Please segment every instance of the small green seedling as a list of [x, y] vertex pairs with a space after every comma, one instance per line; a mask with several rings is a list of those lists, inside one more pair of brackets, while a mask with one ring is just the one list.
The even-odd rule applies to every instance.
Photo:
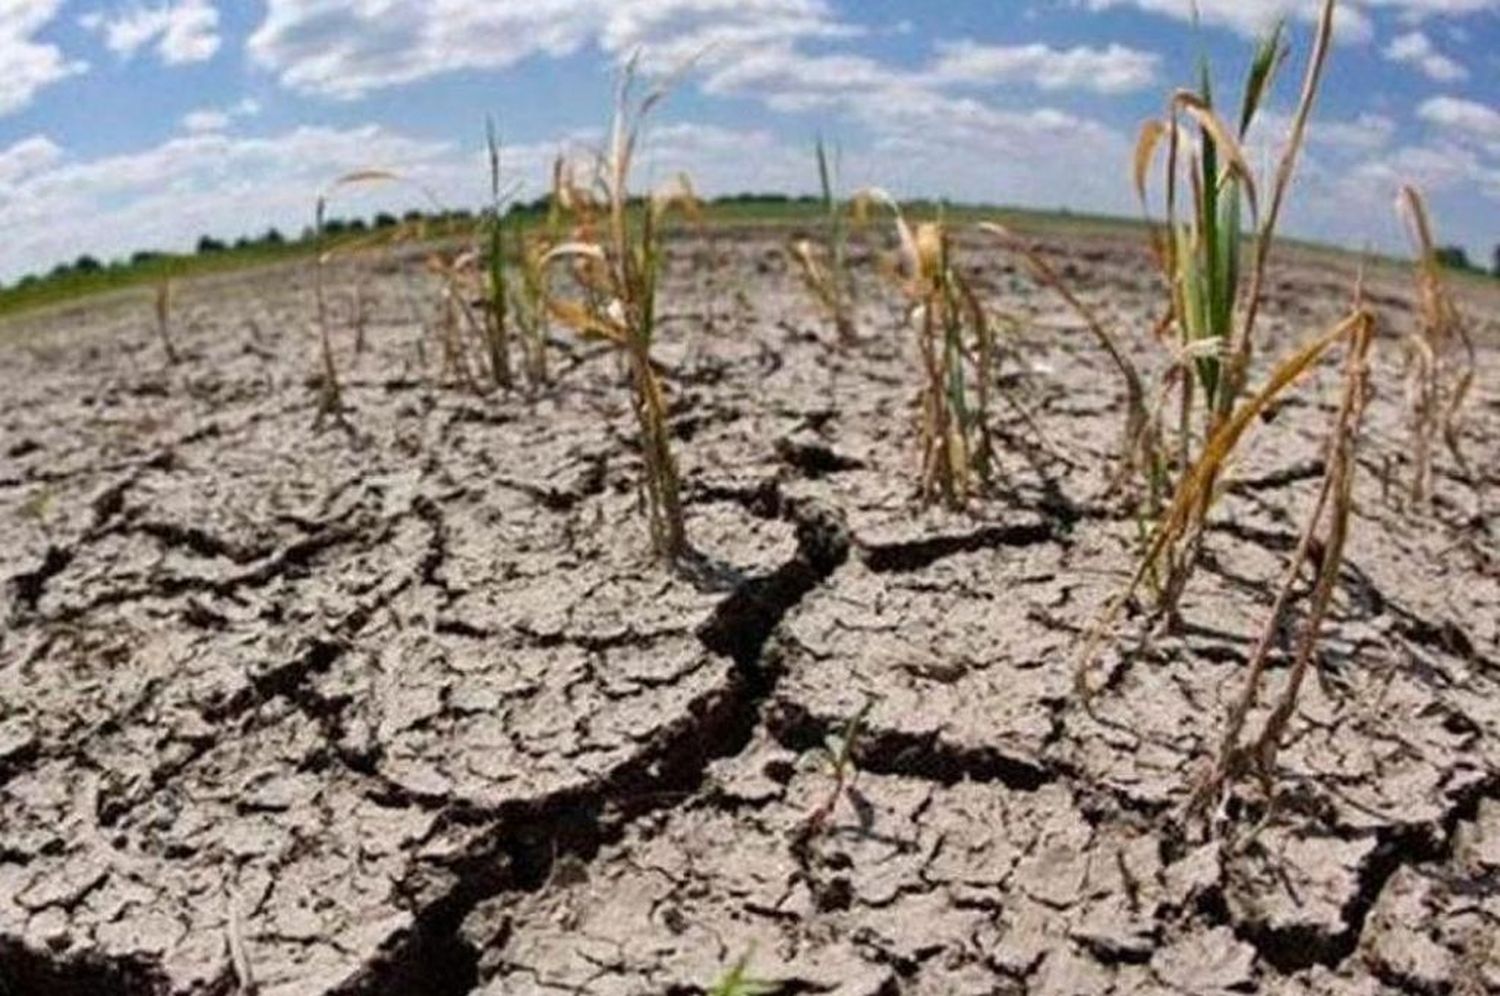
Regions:
[[856, 776], [855, 753], [860, 739], [864, 732], [866, 720], [874, 705], [874, 699], [868, 699], [861, 709], [845, 723], [840, 732], [827, 736], [822, 749], [833, 783], [827, 797], [810, 812], [805, 822], [805, 836], [810, 838], [822, 832], [844, 792], [853, 785]]
[[708, 991], [708, 996], [772, 996], [783, 988], [780, 984], [754, 978], [749, 973], [749, 963], [753, 955], [753, 948], [736, 960], [714, 984]]

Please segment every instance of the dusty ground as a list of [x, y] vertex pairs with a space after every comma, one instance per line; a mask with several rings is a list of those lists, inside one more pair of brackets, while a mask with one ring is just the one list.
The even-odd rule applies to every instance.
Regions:
[[[1406, 468], [1397, 337], [1412, 319], [1405, 283], [1373, 282], [1384, 322], [1352, 544], [1320, 662], [1282, 757], [1284, 805], [1259, 835], [1228, 847], [1181, 820], [1180, 807], [1209, 747], [1313, 488], [1333, 378], [1324, 374], [1264, 427], [1218, 510], [1205, 565], [1188, 592], [1185, 633], [1108, 659], [1110, 684], [1090, 718], [1069, 694], [1076, 635], [1129, 569], [1137, 526], [1104, 487], [1120, 426], [1118, 385], [1074, 319], [991, 254], [974, 254], [991, 301], [1024, 320], [1001, 386], [1035, 412], [1042, 440], [1007, 407], [996, 415], [1006, 479], [966, 515], [914, 507], [913, 368], [895, 300], [866, 284], [858, 350], [839, 354], [768, 237], [725, 237], [681, 249], [664, 297], [676, 438], [700, 563], [672, 578], [646, 560], [628, 413], [613, 359], [576, 343], [557, 353], [558, 386], [540, 396], [480, 397], [437, 383], [436, 352], [418, 347], [430, 303], [420, 278], [367, 270], [337, 274], [333, 304], [342, 317], [356, 280], [370, 313], [364, 353], [342, 335], [350, 429], [316, 426], [309, 274], [286, 269], [186, 287], [176, 317], [184, 364], [166, 368], [143, 300], [51, 313], [0, 330], [0, 994], [223, 994], [251, 988], [268, 996], [702, 992], [738, 956], [789, 993], [1500, 993], [1500, 524], [1492, 514], [1500, 472], [1500, 298], [1470, 293], [1487, 342], [1466, 436], [1478, 483], [1443, 463], [1431, 512], [1406, 511], [1381, 480]], [[1137, 246], [1079, 236], [1050, 246], [1069, 279], [1129, 335], [1143, 364], [1155, 291]], [[1347, 300], [1350, 274], [1310, 262], [1277, 273], [1266, 329], [1273, 352], [1334, 316]], [[815, 748], [873, 697], [855, 790], [841, 797], [826, 832], [799, 843], [799, 829], [833, 784]], [[1243, 829], [1257, 814], [1248, 788], [1226, 815]], [[689, 253], [720, 258], [712, 272], [682, 266]]]

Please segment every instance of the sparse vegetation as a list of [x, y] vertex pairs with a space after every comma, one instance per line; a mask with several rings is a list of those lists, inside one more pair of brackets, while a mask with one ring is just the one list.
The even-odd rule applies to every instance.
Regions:
[[491, 373], [496, 386], [507, 389], [513, 386], [514, 380], [511, 363], [509, 302], [510, 292], [507, 274], [507, 245], [505, 225], [506, 216], [501, 171], [501, 147], [494, 125], [490, 120], [486, 133], [492, 202], [486, 224], [488, 239], [485, 256], [486, 269], [488, 278], [487, 293], [486, 335]]
[[[109, 699], [68, 715], [49, 698], [0, 717], [0, 789], [28, 815], [0, 844], [22, 930], [108, 942], [137, 957], [112, 905], [66, 902], [49, 876], [114, 900], [122, 883], [38, 828], [92, 826], [101, 765], [134, 743], [194, 744], [191, 756], [150, 759], [167, 791], [105, 798], [120, 858], [154, 874], [170, 860], [220, 858], [200, 837], [237, 813], [229, 778], [255, 763], [253, 844], [303, 832], [308, 849], [240, 848], [224, 915], [192, 920], [214, 868], [161, 886], [163, 915], [216, 942], [141, 960], [146, 986], [217, 978], [248, 993], [265, 967], [291, 987], [299, 970], [383, 990], [414, 977], [404, 959], [463, 952], [439, 989], [527, 985], [740, 996], [833, 990], [857, 969], [860, 991], [1004, 987], [1025, 977], [1243, 992], [1273, 980], [1388, 979], [1364, 960], [1383, 895], [1438, 915], [1444, 881], [1494, 822], [1492, 729], [1464, 713], [1490, 686], [1478, 635], [1441, 616], [1454, 550], [1492, 567], [1487, 520], [1455, 511], [1454, 494], [1482, 497], [1492, 403], [1466, 408], [1487, 343], [1458, 307], [1463, 285], [1415, 187], [1398, 201], [1417, 256], [1401, 398], [1371, 383], [1387, 285], [1329, 303], [1328, 278], [1269, 265], [1332, 43], [1335, 0], [1324, 0], [1284, 144], [1268, 179], [1247, 161], [1294, 33], [1279, 23], [1255, 46], [1237, 104], [1226, 103], [1207, 63], [1142, 131], [1130, 162], [1152, 268], [1134, 240], [1062, 246], [997, 211], [903, 202], [875, 187], [840, 200], [836, 155], [816, 143], [820, 197], [722, 198], [724, 228], [668, 258], [668, 223], [703, 213], [688, 176], [633, 196], [649, 119], [669, 89], [623, 71], [602, 148], [557, 160], [548, 196], [518, 201], [494, 124], [487, 128], [489, 199], [483, 210], [334, 215], [348, 187], [410, 181], [379, 168], [346, 173], [321, 191], [302, 238], [202, 239], [195, 260], [143, 251], [126, 264], [74, 259], [56, 281], [155, 280], [153, 330], [142, 293], [126, 302], [131, 354], [183, 365], [168, 376], [91, 351], [81, 366], [107, 384], [58, 415], [98, 444], [57, 446], [44, 419], [6, 410], [7, 500], [27, 561], [4, 588], [27, 674], [78, 673]], [[306, 272], [261, 274], [248, 312], [226, 321], [197, 293], [187, 318], [173, 314], [180, 281], [228, 259], [283, 259], [313, 251]], [[283, 972], [283, 923], [314, 939], [323, 923], [276, 874], [312, 881], [351, 852], [367, 856], [325, 920], [346, 934]], [[146, 701], [185, 667], [183, 649], [277, 654], [206, 699]], [[1200, 822], [1240, 843], [1280, 818], [1310, 821], [1290, 875], [1265, 874], [1233, 846], [1197, 849]], [[1402, 513], [1361, 503], [1367, 429], [1379, 444], [1408, 427], [1386, 464], [1412, 473]], [[1354, 522], [1430, 574], [1410, 583], [1350, 554]], [[746, 941], [765, 932], [781, 984], [756, 977]], [[61, 367], [62, 350], [38, 335], [23, 369]], [[850, 256], [848, 235], [877, 211], [892, 224]], [[85, 767], [81, 802], [36, 780]], [[226, 479], [265, 487], [242, 506], [212, 465], [232, 445]], [[818, 227], [787, 254], [787, 227], [740, 236], [762, 221]], [[304, 438], [308, 406], [349, 432]], [[1378, 709], [1347, 708], [1343, 686], [1376, 689]], [[655, 562], [613, 554], [648, 530]], [[1398, 811], [1415, 785], [1429, 811], [1412, 820]], [[206, 738], [209, 719], [249, 744]], [[678, 472], [682, 444], [706, 472]], [[137, 726], [181, 722], [171, 739]], [[1446, 751], [1447, 768], [1405, 762]], [[1414, 840], [1420, 860], [1387, 867]], [[213, 406], [208, 429], [181, 423]]]

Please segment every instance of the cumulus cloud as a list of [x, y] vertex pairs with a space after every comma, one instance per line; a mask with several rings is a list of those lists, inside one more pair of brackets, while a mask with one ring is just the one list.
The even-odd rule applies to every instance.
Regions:
[[[1416, 24], [1433, 17], [1455, 17], [1500, 11], [1500, 0], [1343, 0], [1335, 12], [1337, 37], [1345, 41], [1368, 42], [1374, 35], [1372, 15], [1378, 11], [1394, 14], [1405, 23]], [[1226, 28], [1247, 35], [1256, 35], [1282, 17], [1311, 21], [1319, 16], [1324, 0], [1197, 0], [1196, 6], [1203, 23]], [[1184, 0], [1070, 0], [1093, 10], [1128, 7], [1185, 21], [1191, 19], [1193, 6]]]
[[1413, 31], [1396, 36], [1384, 49], [1384, 55], [1388, 60], [1413, 66], [1429, 78], [1439, 82], [1451, 82], [1467, 78], [1468, 72], [1462, 65], [1438, 51], [1426, 34], [1420, 31]]
[[1500, 110], [1475, 101], [1441, 95], [1426, 101], [1417, 109], [1419, 117], [1436, 125], [1488, 141], [1500, 141]]
[[253, 117], [260, 112], [260, 103], [252, 98], [247, 98], [231, 106], [199, 108], [184, 115], [181, 122], [185, 131], [197, 133], [222, 131], [228, 128], [238, 119]]
[[62, 156], [62, 149], [45, 135], [32, 135], [0, 151], [0, 192], [34, 174], [55, 164]]
[[218, 29], [219, 13], [210, 0], [173, 0], [158, 6], [135, 5], [108, 12], [101, 10], [90, 12], [79, 19], [82, 26], [101, 35], [107, 48], [123, 58], [133, 58], [143, 47], [152, 46], [163, 63], [173, 65], [202, 62], [212, 58], [222, 44]]
[[706, 52], [711, 59], [793, 38], [845, 35], [851, 30], [837, 21], [826, 0], [529, 0], [525, 3], [472, 0], [391, 3], [386, 0], [269, 0], [266, 17], [248, 40], [252, 60], [276, 74], [284, 85], [301, 91], [346, 98], [442, 73], [467, 69], [502, 69], [534, 55], [563, 56], [591, 43], [616, 56], [625, 56], [648, 44], [651, 58], [673, 66]]
[[1142, 89], [1156, 82], [1160, 59], [1157, 55], [1114, 44], [1105, 48], [1077, 47], [1060, 49], [1041, 44], [1007, 46], [983, 45], [968, 41], [941, 44], [933, 73], [938, 80], [967, 83], [1027, 82], [1046, 90], [1075, 89], [1110, 94]]
[[[1226, 28], [1251, 37], [1263, 32], [1281, 18], [1291, 18], [1312, 21], [1318, 17], [1322, 7], [1322, 0], [1198, 0], [1196, 7], [1202, 23]], [[1129, 6], [1145, 12], [1186, 21], [1192, 19], [1194, 5], [1180, 0], [1072, 0], [1096, 11]], [[1340, 39], [1359, 42], [1368, 41], [1373, 35], [1373, 26], [1366, 10], [1346, 2], [1336, 9], [1335, 33]], [[1390, 0], [1398, 4], [1404, 0]]]
[[36, 35], [54, 19], [63, 0], [7, 0], [0, 4], [0, 65], [5, 69], [0, 75], [0, 114], [7, 114], [22, 109], [30, 103], [38, 91], [51, 84], [86, 70], [86, 63], [66, 58], [56, 45], [37, 40]]
[[[44, 139], [30, 138], [0, 153], [0, 226], [14, 235], [0, 244], [0, 276], [9, 277], [85, 253], [108, 258], [142, 248], [186, 249], [202, 232], [226, 236], [272, 225], [296, 232], [311, 219], [314, 197], [330, 178], [362, 166], [389, 165], [440, 185], [469, 174], [470, 163], [455, 171], [453, 147], [405, 136], [377, 125], [342, 129], [303, 126], [278, 135], [250, 138], [213, 134], [181, 136], [145, 150], [87, 160], [72, 160]], [[472, 165], [476, 200], [482, 174], [477, 159]]]
[[[1418, 117], [1432, 126], [1445, 140], [1461, 148], [1478, 150], [1488, 156], [1496, 166], [1500, 166], [1500, 109], [1474, 101], [1445, 95], [1428, 99], [1418, 107]], [[1493, 173], [1489, 179], [1493, 184]]]

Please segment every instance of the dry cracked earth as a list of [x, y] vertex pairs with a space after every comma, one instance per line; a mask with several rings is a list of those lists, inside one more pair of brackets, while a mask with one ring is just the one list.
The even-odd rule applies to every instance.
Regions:
[[[890, 291], [863, 284], [858, 347], [840, 352], [788, 270], [780, 238], [742, 232], [675, 244], [661, 347], [696, 559], [674, 575], [649, 562], [627, 399], [611, 355], [559, 337], [551, 390], [479, 397], [450, 383], [423, 331], [436, 301], [415, 259], [338, 270], [332, 296], [346, 381], [347, 425], [317, 424], [310, 273], [294, 267], [185, 286], [174, 318], [181, 364], [165, 364], [146, 299], [132, 297], [16, 321], [0, 332], [0, 992], [7, 996], [409, 996], [704, 993], [737, 958], [785, 994], [1500, 993], [1500, 523], [1492, 513], [1500, 472], [1500, 295], [1471, 287], [1466, 300], [1485, 345], [1465, 433], [1474, 478], [1442, 459], [1431, 509], [1409, 509], [1399, 340], [1415, 319], [1404, 277], [1382, 272], [1370, 285], [1382, 322], [1350, 551], [1318, 660], [1280, 760], [1279, 807], [1256, 834], [1258, 794], [1243, 786], [1207, 829], [1181, 817], [1319, 478], [1335, 379], [1331, 366], [1265, 423], [1223, 498], [1177, 634], [1143, 641], [1127, 621], [1092, 716], [1071, 695], [1071, 662], [1080, 631], [1122, 583], [1138, 545], [1136, 521], [1107, 485], [1121, 424], [1121, 393], [1103, 356], [1050, 295], [977, 245], [967, 255], [990, 301], [1020, 320], [1000, 380], [1001, 479], [963, 515], [917, 508], [912, 340]], [[1070, 282], [1127, 335], [1144, 366], [1161, 363], [1147, 336], [1159, 297], [1140, 247], [1105, 237], [1049, 236], [1045, 248]], [[1338, 315], [1353, 274], [1330, 263], [1293, 258], [1274, 273], [1265, 351], [1274, 354]], [[817, 835], [804, 828], [835, 785], [819, 747], [869, 701], [853, 782]], [[367, 322], [358, 353], [349, 330], [356, 285]]]

